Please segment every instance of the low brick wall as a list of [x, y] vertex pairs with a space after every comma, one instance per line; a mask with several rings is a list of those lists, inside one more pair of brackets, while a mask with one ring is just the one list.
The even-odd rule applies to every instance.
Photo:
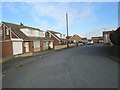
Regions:
[[[76, 46], [77, 46], [77, 44], [69, 44], [69, 47]], [[84, 45], [83, 44], [83, 43], [78, 43], [78, 46]]]
[[75, 44], [69, 44], [69, 47], [76, 46]]
[[18, 55], [10, 56], [4, 58], [0, 58], [0, 63], [4, 63], [14, 59], [20, 57], [32, 56], [34, 54], [31, 52], [27, 53], [21, 54]]
[[78, 43], [79, 46], [84, 44], [82, 43]]
[[48, 48], [48, 47], [44, 47], [43, 50], [49, 49]]
[[67, 48], [67, 45], [57, 45], [53, 48], [56, 50], [60, 49]]
[[40, 48], [34, 48], [34, 52], [36, 52], [40, 51]]

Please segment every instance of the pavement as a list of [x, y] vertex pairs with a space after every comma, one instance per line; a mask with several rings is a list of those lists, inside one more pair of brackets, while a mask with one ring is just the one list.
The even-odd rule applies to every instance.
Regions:
[[108, 55], [104, 48], [105, 48], [104, 45], [87, 45], [85, 46], [80, 46], [72, 48], [55, 51], [42, 56], [41, 55], [37, 55], [32, 57], [26, 58], [23, 59], [26, 60], [34, 60], [31, 62], [27, 63], [27, 64], [8, 73], [4, 75], [2, 79], [3, 81], [3, 88], [118, 88], [118, 63], [112, 60]]
[[5, 71], [17, 66], [22, 65], [26, 63], [28, 63], [32, 61], [34, 61], [34, 59], [30, 59], [36, 57], [37, 56], [41, 56], [41, 57], [49, 53], [51, 53], [55, 50], [50, 50], [52, 51], [42, 52], [36, 52], [32, 54], [34, 55], [23, 57], [14, 58], [14, 59], [9, 61], [2, 64], [2, 72], [6, 72]]

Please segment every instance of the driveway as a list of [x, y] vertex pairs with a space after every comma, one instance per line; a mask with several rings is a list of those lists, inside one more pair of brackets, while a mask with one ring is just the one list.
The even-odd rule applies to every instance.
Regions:
[[31, 62], [22, 67], [17, 69], [12, 72], [8, 73], [7, 75], [3, 76], [3, 88], [117, 88], [118, 86], [118, 63], [110, 59], [108, 55], [105, 50], [104, 46], [102, 45], [88, 45], [86, 46], [80, 46], [76, 47], [53, 52], [41, 57], [42, 56], [38, 56], [32, 57], [29, 59], [34, 59], [34, 62]]

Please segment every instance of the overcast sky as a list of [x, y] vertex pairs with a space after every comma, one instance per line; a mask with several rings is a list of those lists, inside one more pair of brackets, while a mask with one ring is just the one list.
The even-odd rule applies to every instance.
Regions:
[[85, 37], [98, 36], [102, 35], [103, 28], [110, 29], [110, 30], [116, 28], [118, 24], [118, 3], [116, 2], [42, 2], [3, 2], [2, 5], [2, 21], [5, 21], [18, 24], [21, 22], [25, 25], [39, 28], [42, 30], [51, 30], [60, 32], [66, 34], [65, 14], [67, 11], [69, 18], [69, 35], [77, 34], [81, 36], [81, 37]]

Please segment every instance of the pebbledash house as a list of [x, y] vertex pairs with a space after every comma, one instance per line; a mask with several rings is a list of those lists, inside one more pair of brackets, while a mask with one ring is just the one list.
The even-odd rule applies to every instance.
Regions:
[[48, 36], [46, 39], [45, 35], [45, 31], [40, 30], [40, 29], [27, 26], [25, 26], [21, 23], [20, 25], [15, 24], [6, 22], [1, 22], [0, 25], [0, 43], [2, 43], [2, 57], [4, 57], [16, 55], [25, 53], [30, 52], [35, 52], [48, 49], [51, 48], [53, 48], [53, 40], [51, 40]]

